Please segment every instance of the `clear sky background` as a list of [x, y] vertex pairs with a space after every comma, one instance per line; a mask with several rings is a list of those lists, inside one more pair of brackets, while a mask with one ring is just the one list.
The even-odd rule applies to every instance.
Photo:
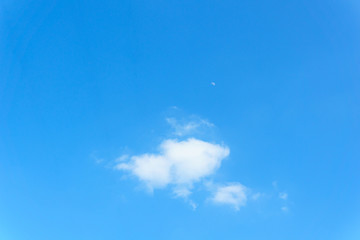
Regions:
[[[176, 1], [172, 0], [94, 1], [26, 1], [2, 0], [0, 4], [0, 240], [127, 239], [235, 239], [258, 240], [303, 239], [360, 240], [360, 2], [353, 0], [272, 1], [240, 0]], [[191, 179], [180, 184], [178, 179], [191, 171], [178, 171], [186, 159], [209, 162], [212, 156], [218, 164], [206, 173], [192, 172]], [[163, 165], [152, 165], [139, 172], [135, 167], [136, 159], [148, 163], [145, 156], [152, 156], [158, 160], [173, 161], [169, 179], [160, 179]], [[195, 139], [207, 154], [193, 159]], [[173, 147], [185, 147], [174, 152], [185, 155], [178, 161], [169, 155]], [[184, 197], [174, 194], [179, 187], [192, 192]], [[224, 195], [217, 195], [222, 189], [232, 186], [234, 191]], [[170, 147], [158, 147], [167, 140], [174, 142]]]

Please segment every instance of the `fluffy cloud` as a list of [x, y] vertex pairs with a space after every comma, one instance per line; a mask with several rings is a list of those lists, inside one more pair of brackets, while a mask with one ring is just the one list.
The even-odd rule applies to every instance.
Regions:
[[251, 195], [251, 191], [247, 188], [239, 183], [218, 184], [212, 182], [212, 177], [220, 167], [223, 160], [229, 155], [230, 151], [227, 146], [204, 141], [194, 137], [202, 135], [209, 132], [214, 126], [213, 124], [196, 116], [178, 119], [172, 118], [167, 118], [166, 121], [171, 126], [173, 138], [167, 139], [160, 143], [157, 152], [130, 156], [125, 154], [117, 159], [115, 169], [124, 171], [138, 180], [151, 192], [155, 189], [171, 189], [174, 197], [182, 198], [195, 209], [199, 206], [193, 201], [190, 195], [197, 190], [202, 190], [206, 189], [210, 195], [207, 199], [216, 204], [231, 206], [236, 210], [245, 205], [248, 199], [253, 200], [257, 199], [262, 195], [259, 193]]
[[220, 167], [222, 160], [228, 156], [230, 151], [228, 147], [203, 141], [193, 138], [182, 141], [175, 139], [169, 139], [164, 141], [159, 145], [159, 154], [147, 154], [132, 156], [128, 162], [122, 162], [116, 165], [116, 169], [128, 171], [146, 185], [150, 191], [156, 188], [163, 188], [172, 185], [175, 195], [181, 197], [186, 197], [191, 194], [193, 184], [200, 181], [204, 178], [211, 175]]
[[246, 205], [247, 199], [247, 188], [239, 183], [232, 183], [225, 186], [221, 186], [216, 188], [211, 199], [213, 202], [217, 204], [228, 205], [233, 206], [235, 210], [239, 210], [241, 206], [242, 206]]

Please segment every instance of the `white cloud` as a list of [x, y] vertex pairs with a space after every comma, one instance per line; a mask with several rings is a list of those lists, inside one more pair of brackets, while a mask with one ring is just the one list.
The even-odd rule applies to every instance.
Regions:
[[172, 134], [181, 139], [167, 139], [161, 142], [157, 152], [130, 156], [126, 155], [120, 156], [115, 162], [115, 169], [127, 172], [138, 180], [152, 193], [155, 189], [171, 189], [174, 198], [182, 198], [186, 202], [195, 210], [199, 205], [193, 201], [191, 196], [196, 190], [207, 189], [211, 196], [206, 199], [218, 205], [228, 205], [237, 210], [246, 205], [248, 200], [256, 200], [264, 195], [261, 193], [254, 193], [248, 188], [237, 182], [223, 185], [212, 182], [212, 177], [220, 167], [223, 160], [231, 153], [227, 146], [204, 141], [190, 136], [202, 135], [210, 130], [215, 125], [194, 115], [189, 118], [183, 118], [180, 121], [174, 118], [167, 118], [166, 120], [173, 130]]
[[258, 192], [258, 193], [253, 194], [251, 197], [253, 200], [258, 200], [259, 198], [264, 196], [264, 194]]
[[177, 186], [179, 187], [175, 187], [173, 190], [173, 191], [175, 195], [175, 197], [180, 197], [187, 198], [191, 193], [191, 192], [187, 187], [181, 186]]
[[239, 210], [241, 206], [245, 206], [247, 201], [247, 188], [241, 184], [239, 183], [232, 183], [225, 186], [218, 187], [214, 192], [213, 196], [211, 199], [214, 203], [219, 204], [228, 205], [233, 206], [235, 210]]
[[96, 152], [94, 152], [90, 154], [90, 157], [94, 160], [96, 164], [100, 164], [104, 162], [104, 159], [102, 158], [96, 157], [98, 156], [94, 153]]
[[279, 198], [285, 200], [287, 200], [288, 196], [289, 195], [285, 192], [281, 192], [283, 193], [279, 193]]
[[197, 129], [205, 127], [206, 128], [212, 127], [215, 125], [211, 123], [210, 122], [203, 119], [194, 119], [191, 121], [187, 121], [183, 123], [180, 122], [174, 118], [166, 118], [166, 120], [170, 126], [174, 129], [173, 134], [174, 134], [181, 137], [182, 136], [190, 135], [194, 133]]
[[130, 157], [130, 161], [117, 164], [116, 169], [128, 171], [146, 185], [150, 191], [156, 188], [163, 188], [172, 185], [175, 195], [181, 197], [185, 198], [190, 195], [193, 184], [200, 181], [204, 178], [211, 175], [220, 167], [222, 160], [228, 156], [230, 151], [228, 147], [203, 141], [193, 138], [182, 141], [175, 139], [169, 139], [164, 141], [159, 145], [159, 154], [145, 154]]
[[280, 208], [282, 209], [281, 210], [284, 212], [288, 212], [289, 211], [288, 207], [284, 206]]
[[127, 154], [125, 154], [119, 157], [114, 161], [118, 162], [122, 162], [128, 159], [129, 157], [129, 155]]

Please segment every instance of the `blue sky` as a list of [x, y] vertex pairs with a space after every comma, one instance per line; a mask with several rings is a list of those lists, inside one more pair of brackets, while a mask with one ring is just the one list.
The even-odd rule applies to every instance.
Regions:
[[2, 0], [0, 4], [0, 240], [115, 239], [295, 239], [315, 239], [360, 240], [360, 6], [355, 0], [313, 1], [212, 1], [110, 1], [24, 1]]

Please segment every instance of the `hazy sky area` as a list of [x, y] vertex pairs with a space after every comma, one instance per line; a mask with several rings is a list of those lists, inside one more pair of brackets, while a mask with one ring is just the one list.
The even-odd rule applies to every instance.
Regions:
[[174, 240], [360, 240], [360, 2], [354, 0], [270, 1], [248, 0], [212, 0], [202, 1], [146, 0], [118, 1], [0, 0], [0, 240], [135, 240], [139, 239]]

